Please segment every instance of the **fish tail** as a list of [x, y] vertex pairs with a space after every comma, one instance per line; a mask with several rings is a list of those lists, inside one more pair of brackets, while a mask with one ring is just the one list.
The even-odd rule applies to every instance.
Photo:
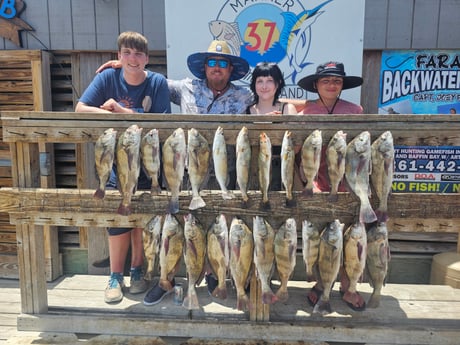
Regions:
[[144, 280], [148, 281], [152, 281], [154, 277], [153, 269], [151, 270], [147, 270], [144, 276]]
[[171, 199], [168, 206], [167, 213], [173, 214], [177, 214], [179, 211], [179, 200], [176, 196], [175, 198], [171, 198]]
[[294, 207], [296, 206], [296, 202], [295, 200], [291, 198], [291, 199], [286, 198], [286, 203], [285, 203], [288, 208]]
[[189, 207], [190, 210], [194, 210], [205, 207], [206, 205], [205, 201], [203, 200], [201, 196], [194, 196], [191, 201]]
[[360, 222], [365, 223], [371, 223], [377, 220], [377, 217], [370, 204], [368, 203], [363, 205], [362, 201], [361, 203], [360, 212], [360, 217], [359, 215]]
[[93, 196], [94, 198], [99, 199], [103, 199], [105, 196], [105, 190], [100, 188], [98, 188], [95, 192]]
[[311, 188], [307, 188], [306, 186], [302, 192], [302, 196], [306, 197], [310, 197], [313, 196], [313, 189]]
[[381, 210], [380, 208], [376, 210], [375, 213], [376, 216], [378, 221], [381, 222], [385, 222], [389, 219], [387, 211], [383, 210]]
[[220, 286], [216, 287], [212, 293], [212, 296], [223, 300], [227, 299], [227, 291], [226, 287], [218, 287]]
[[367, 304], [367, 307], [370, 308], [377, 308], [380, 304], [380, 299], [381, 295], [374, 292], [371, 296]]
[[312, 282], [317, 280], [316, 277], [316, 275], [315, 274], [310, 272], [311, 273], [307, 272], [306, 281], [308, 282]]
[[262, 297], [262, 303], [265, 304], [272, 304], [278, 301], [278, 297], [271, 291], [265, 291], [267, 292], [263, 292]]
[[222, 191], [222, 198], [225, 200], [229, 200], [233, 199], [233, 195], [227, 190], [226, 191]]
[[129, 205], [125, 205], [122, 203], [121, 202], [117, 210], [117, 213], [121, 215], [127, 216], [131, 214], [132, 212], [132, 211]]
[[187, 296], [184, 299], [183, 303], [183, 307], [184, 307], [189, 310], [195, 310], [200, 308], [199, 306], [198, 297], [195, 288], [193, 288], [189, 287]]
[[281, 302], [286, 302], [288, 300], [289, 296], [287, 289], [281, 289], [281, 288], [277, 291], [276, 295], [277, 299]]
[[264, 210], [270, 210], [271, 208], [270, 202], [268, 200], [266, 201], [262, 201], [261, 205], [261, 209]]
[[338, 194], [334, 192], [331, 192], [327, 198], [328, 201], [331, 202], [337, 202], [338, 200]]
[[242, 202], [241, 207], [246, 209], [247, 207], [248, 209], [248, 204], [249, 198], [247, 194], [245, 193], [247, 192], [242, 192], [242, 200], [243, 198]]
[[315, 306], [313, 310], [313, 313], [318, 313], [324, 315], [331, 313], [332, 311], [329, 300], [323, 300], [323, 298], [321, 295], [320, 299]]
[[152, 184], [151, 189], [151, 195], [158, 195], [161, 191], [161, 187], [158, 185], [156, 185]]
[[245, 294], [237, 296], [237, 309], [241, 311], [248, 311], [250, 308], [250, 301], [247, 295]]
[[173, 286], [171, 282], [169, 280], [165, 279], [160, 279], [159, 283], [158, 284], [163, 290], [168, 291], [172, 290]]

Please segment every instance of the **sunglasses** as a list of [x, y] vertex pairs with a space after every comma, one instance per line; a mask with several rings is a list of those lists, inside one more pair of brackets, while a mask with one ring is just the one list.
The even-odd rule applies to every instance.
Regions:
[[207, 66], [210, 67], [214, 67], [218, 66], [220, 68], [224, 69], [228, 67], [229, 66], [229, 62], [228, 60], [218, 59], [208, 59], [206, 62]]

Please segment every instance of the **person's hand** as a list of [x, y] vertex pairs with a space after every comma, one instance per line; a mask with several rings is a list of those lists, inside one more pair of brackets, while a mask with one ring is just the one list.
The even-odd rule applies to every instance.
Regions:
[[277, 110], [275, 111], [273, 111], [266, 114], [268, 115], [281, 115], [282, 114], [281, 111]]
[[111, 112], [114, 113], [132, 113], [133, 111], [129, 109], [122, 106], [112, 98], [109, 98], [105, 103], [100, 106], [100, 108]]
[[121, 68], [122, 66], [121, 62], [118, 60], [110, 60], [104, 63], [100, 66], [98, 68], [96, 71], [96, 74], [102, 72], [104, 69], [109, 68]]

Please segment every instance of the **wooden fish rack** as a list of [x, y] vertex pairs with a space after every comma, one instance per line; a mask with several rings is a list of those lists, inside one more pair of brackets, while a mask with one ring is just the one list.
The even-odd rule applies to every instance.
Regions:
[[[11, 223], [16, 226], [20, 267], [21, 308], [23, 314], [18, 320], [18, 329], [46, 331], [57, 315], [49, 309], [44, 269], [44, 226], [70, 226], [89, 227], [91, 233], [96, 233], [98, 228], [113, 226], [144, 226], [155, 214], [164, 214], [170, 197], [165, 190], [154, 198], [147, 192], [137, 191], [132, 201], [133, 212], [129, 217], [115, 214], [121, 197], [118, 191], [108, 191], [103, 201], [93, 199], [95, 180], [93, 146], [100, 134], [107, 128], [113, 128], [121, 132], [135, 122], [146, 131], [157, 127], [162, 143], [177, 127], [198, 129], [211, 145], [217, 127], [222, 125], [227, 144], [233, 145], [242, 126], [248, 127], [252, 150], [253, 168], [251, 172], [252, 187], [257, 185], [256, 159], [258, 150], [258, 137], [261, 131], [265, 131], [274, 145], [280, 146], [286, 130], [292, 131], [296, 145], [301, 145], [306, 137], [315, 129], [322, 129], [323, 142], [328, 142], [338, 129], [347, 132], [348, 141], [363, 131], [369, 131], [373, 141], [384, 131], [391, 130], [396, 145], [460, 146], [460, 117], [445, 115], [348, 115], [274, 116], [149, 114], [135, 115], [13, 111], [1, 112], [4, 142], [10, 143], [13, 166], [14, 188], [1, 188], [0, 199], [1, 211], [9, 213]], [[285, 207], [285, 195], [283, 191], [270, 192], [271, 210], [260, 210], [261, 193], [255, 187], [249, 192], [250, 202], [247, 208], [241, 208], [241, 199], [238, 191], [233, 191], [236, 197], [231, 200], [223, 200], [218, 190], [205, 190], [201, 192], [207, 206], [193, 212], [202, 223], [209, 225], [217, 214], [224, 213], [229, 217], [238, 215], [251, 226], [254, 215], [264, 216], [273, 226], [279, 226], [287, 217], [294, 217], [299, 225], [307, 216], [312, 221], [325, 223], [337, 218], [346, 223], [355, 221], [359, 206], [358, 199], [349, 193], [339, 193], [339, 199], [335, 204], [327, 201], [328, 193], [319, 193], [310, 198], [301, 198], [299, 190], [295, 191], [296, 207], [290, 208]], [[460, 199], [457, 194], [421, 194], [404, 193], [390, 195], [388, 229], [411, 232], [443, 232], [458, 233], [460, 226]], [[85, 188], [69, 189], [51, 187], [40, 163], [44, 148], [54, 143], [72, 143], [78, 145], [77, 177]], [[249, 313], [248, 323], [270, 323], [270, 308], [257, 298], [257, 289], [251, 288], [251, 300], [254, 306]], [[107, 331], [107, 324], [98, 328], [94, 326], [101, 316], [86, 310], [85, 323], [92, 324], [86, 331], [103, 333]], [[179, 215], [187, 214], [191, 195], [188, 191], [181, 191]], [[64, 331], [85, 330], [81, 324], [76, 327], [70, 321], [63, 324]], [[168, 325], [175, 335], [181, 335], [181, 324], [174, 326], [169, 319]], [[224, 332], [236, 331], [237, 324], [221, 325]], [[124, 318], [126, 330], [140, 319]], [[344, 337], [352, 342], [354, 338], [344, 329]], [[257, 279], [253, 276], [250, 287], [257, 286]], [[371, 198], [371, 203], [375, 206], [377, 200]], [[187, 331], [193, 333], [193, 325]], [[284, 325], [283, 331], [287, 331], [288, 326]], [[460, 243], [456, 249], [460, 253]]]

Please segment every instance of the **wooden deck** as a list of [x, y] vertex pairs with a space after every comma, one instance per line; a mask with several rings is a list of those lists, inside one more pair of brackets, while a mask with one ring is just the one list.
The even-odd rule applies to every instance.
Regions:
[[[236, 310], [235, 291], [228, 282], [229, 298], [225, 301], [214, 300], [210, 298], [204, 285], [197, 287], [201, 310], [190, 311], [173, 303], [172, 295], [168, 296], [158, 305], [146, 307], [142, 303], [144, 294], [134, 295], [126, 294], [121, 303], [110, 305], [103, 303], [103, 295], [107, 277], [103, 276], [78, 275], [64, 277], [48, 285], [49, 312], [45, 314], [20, 314], [20, 294], [18, 280], [0, 280], [0, 344], [11, 344], [7, 339], [17, 339], [42, 329], [58, 333], [65, 329], [68, 334], [92, 334], [103, 325], [106, 334], [121, 336], [134, 333], [140, 336], [167, 338], [166, 344], [176, 344], [170, 339], [183, 339], [189, 337], [208, 339], [235, 339], [241, 344], [254, 340], [294, 342], [300, 340], [313, 342], [361, 344], [457, 344], [460, 336], [460, 290], [448, 286], [391, 284], [384, 287], [381, 305], [378, 309], [368, 309], [363, 312], [354, 312], [343, 303], [338, 292], [339, 283], [335, 285], [331, 301], [333, 313], [326, 316], [312, 315], [312, 308], [307, 304], [305, 296], [311, 283], [295, 281], [290, 283], [289, 289], [290, 297], [287, 303], [271, 305], [270, 322], [250, 322], [247, 313]], [[358, 288], [367, 301], [372, 290], [367, 283], [361, 283]], [[44, 337], [46, 333], [35, 333], [39, 337]], [[274, 290], [278, 286], [274, 280]]]

